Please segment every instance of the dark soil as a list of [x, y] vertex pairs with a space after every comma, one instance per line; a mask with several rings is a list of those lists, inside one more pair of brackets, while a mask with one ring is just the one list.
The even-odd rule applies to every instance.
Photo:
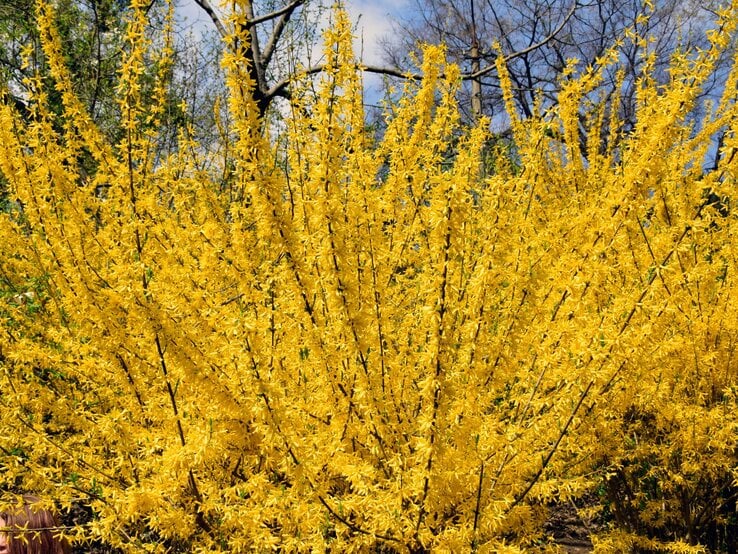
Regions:
[[579, 502], [580, 507], [571, 502], [564, 502], [550, 505], [550, 515], [544, 526], [545, 533], [553, 539], [554, 543], [561, 547], [564, 551], [570, 554], [580, 554], [593, 552], [593, 545], [590, 538], [593, 533], [600, 531], [603, 526], [602, 522], [592, 521], [584, 521], [579, 514], [579, 508], [586, 506], [597, 500], [586, 498]]

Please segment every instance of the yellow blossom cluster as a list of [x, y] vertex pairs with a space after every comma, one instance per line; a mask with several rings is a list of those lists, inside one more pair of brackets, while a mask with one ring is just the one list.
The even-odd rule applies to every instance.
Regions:
[[[39, 28], [64, 111], [55, 115], [39, 82], [29, 118], [0, 101], [0, 168], [13, 200], [0, 216], [0, 492], [35, 491], [64, 508], [81, 504], [93, 510], [92, 522], [67, 531], [75, 542], [96, 539], [127, 552], [306, 552], [553, 551], [542, 529], [550, 502], [571, 500], [598, 486], [621, 509], [610, 514], [617, 526], [593, 539], [601, 553], [638, 547], [683, 552], [698, 551], [704, 517], [723, 518], [721, 490], [735, 490], [736, 382], [738, 231], [730, 204], [736, 177], [736, 70], [729, 75], [723, 96], [700, 122], [687, 118], [735, 30], [738, 10], [721, 11], [722, 29], [709, 51], [675, 58], [668, 83], [660, 85], [646, 75], [639, 84], [638, 126], [626, 134], [612, 104], [591, 101], [602, 68], [565, 72], [557, 106], [525, 121], [515, 116], [505, 66], [497, 66], [511, 115], [515, 157], [488, 164], [497, 142], [486, 121], [465, 130], [455, 100], [461, 77], [438, 46], [425, 49], [422, 82], [409, 82], [377, 138], [365, 125], [361, 78], [352, 55], [350, 22], [340, 9], [326, 38], [326, 71], [315, 81], [297, 79], [282, 135], [277, 141], [258, 117], [243, 51], [245, 36], [234, 35], [223, 61], [228, 78], [234, 169], [224, 181], [222, 171], [203, 171], [199, 146], [183, 131], [178, 147], [160, 156], [157, 130], [172, 50], [152, 52], [144, 32], [146, 3], [134, 3], [118, 90], [122, 133], [114, 143], [97, 130], [73, 93], [47, 2], [38, 0]], [[152, 98], [143, 96], [141, 82], [153, 55], [162, 69]], [[710, 170], [704, 161], [718, 133], [724, 133], [723, 147]], [[672, 535], [678, 518], [687, 518], [691, 536]], [[81, 156], [94, 159], [94, 171], [81, 171]], [[600, 60], [603, 67], [618, 63], [613, 54]], [[642, 524], [627, 527], [633, 512]]]

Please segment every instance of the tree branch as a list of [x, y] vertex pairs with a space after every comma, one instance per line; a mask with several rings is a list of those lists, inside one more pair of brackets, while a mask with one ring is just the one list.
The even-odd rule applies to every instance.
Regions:
[[[256, 17], [250, 16], [245, 24], [249, 27], [281, 16], [288, 15], [283, 23], [286, 23], [290, 15], [296, 8], [305, 3], [306, 0], [294, 0], [284, 7], [264, 15]], [[225, 39], [228, 35], [228, 31], [223, 23], [208, 0], [194, 0], [197, 5], [206, 13], [213, 23], [221, 37]], [[281, 29], [278, 34], [281, 34]]]
[[[257, 100], [263, 113], [275, 97], [290, 98], [289, 86], [295, 75], [285, 76], [267, 89], [266, 84], [263, 79], [264, 73], [271, 60], [281, 38], [285, 27], [295, 10], [307, 0], [293, 0], [284, 7], [256, 18], [249, 9], [246, 25], [249, 29], [260, 23], [279, 18], [265, 47], [263, 53], [259, 51], [258, 44], [251, 44], [251, 55], [252, 74], [257, 84]], [[504, 56], [502, 60], [506, 63], [545, 46], [559, 34], [575, 13], [579, 5], [579, 0], [575, 0], [566, 16], [560, 23], [547, 37], [523, 49]], [[404, 72], [397, 68], [358, 64], [357, 68], [364, 72], [411, 80], [423, 80], [423, 75], [419, 73]], [[195, 0], [198, 6], [206, 12], [223, 38], [228, 36], [227, 30], [208, 0]], [[474, 72], [460, 74], [463, 81], [476, 80], [495, 70], [495, 64], [491, 64]], [[301, 71], [296, 74], [303, 77], [316, 74], [324, 71], [325, 65], [317, 65]], [[255, 43], [255, 36], [252, 32], [252, 43]]]
[[259, 105], [262, 114], [266, 109], [268, 102], [264, 105], [264, 92], [267, 88], [265, 73], [266, 65], [262, 61], [261, 47], [257, 33], [252, 22], [254, 16], [252, 0], [247, 0], [243, 5], [247, 21], [245, 25], [245, 29], [249, 35], [249, 44], [246, 53], [249, 73], [256, 84], [255, 95], [255, 99]]
[[[269, 101], [278, 96], [286, 98], [290, 97], [288, 89], [290, 83], [296, 76], [303, 77], [313, 75], [324, 71], [325, 66], [321, 64], [302, 70], [295, 75], [291, 75], [283, 78], [273, 85], [265, 95]], [[422, 80], [423, 75], [419, 73], [404, 72], [398, 69], [356, 63], [355, 68], [367, 73], [372, 73], [395, 77], [410, 80]]]
[[366, 530], [354, 524], [337, 513], [327, 502], [322, 495], [318, 495], [318, 499], [333, 517], [334, 517], [353, 531], [358, 533], [375, 537], [375, 538], [389, 542], [400, 542], [398, 539], [392, 536], [379, 534], [371, 531]]
[[264, 49], [262, 56], [261, 62], [264, 68], [268, 66], [286, 25], [294, 12], [306, 0], [295, 0], [285, 8], [279, 19], [275, 25], [269, 40]]
[[295, 0], [284, 7], [267, 14], [261, 16], [255, 17], [250, 18], [247, 23], [249, 25], [255, 25], [281, 16], [285, 14], [293, 12], [296, 8], [305, 3], [306, 0]]
[[218, 32], [222, 38], [226, 38], [229, 35], [224, 25], [211, 5], [208, 0], [195, 0], [196, 4], [208, 15], [215, 26]]
[[[526, 55], [544, 46], [554, 39], [563, 29], [572, 17], [579, 6], [579, 0], [575, 0], [571, 8], [564, 19], [561, 22], [549, 35], [540, 41], [533, 44], [521, 50], [511, 53], [503, 58], [504, 62], [507, 63], [512, 60]], [[494, 69], [495, 65], [492, 64], [474, 73], [469, 74], [465, 74], [461, 77], [465, 80], [476, 79], [485, 75]]]

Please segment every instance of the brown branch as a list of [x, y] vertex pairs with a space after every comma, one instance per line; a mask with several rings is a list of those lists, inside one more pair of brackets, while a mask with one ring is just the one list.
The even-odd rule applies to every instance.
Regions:
[[[641, 220], [637, 217], [636, 219], [641, 233], [643, 237], [652, 260], [654, 264], [657, 264], [657, 260], [653, 250], [647, 236]], [[671, 296], [670, 290], [660, 270], [660, 267], [654, 266], [654, 270], [660, 279], [667, 293]]]
[[[155, 336], [155, 342], [160, 363], [172, 409], [175, 417], [177, 430], [182, 448], [186, 446], [186, 442], [178, 407], [176, 400], [176, 390], [172, 386], [169, 376], [164, 351], [158, 333]], [[196, 523], [207, 533], [212, 533], [212, 527], [206, 519], [201, 509], [203, 502], [203, 497], [200, 491], [192, 468], [188, 468], [188, 479], [191, 491], [196, 501], [196, 510], [195, 515]]]
[[[256, 17], [249, 17], [245, 25], [249, 27], [277, 18], [286, 14], [290, 14], [298, 7], [306, 2], [306, 0], [295, 0], [284, 7], [264, 15]], [[194, 0], [197, 5], [206, 13], [213, 23], [221, 37], [226, 38], [229, 34], [221, 20], [208, 0]]]
[[[260, 62], [265, 69], [269, 64], [286, 25], [294, 12], [306, 0], [295, 0], [284, 9], [279, 19], [275, 25], [269, 40], [264, 48]], [[252, 19], [250, 23], [254, 24]]]
[[208, 0], [195, 0], [196, 4], [208, 15], [215, 26], [218, 32], [222, 38], [226, 38], [229, 35], [224, 25], [209, 2]]
[[[243, 28], [248, 34], [248, 48], [246, 51], [247, 70], [256, 85], [254, 92], [254, 99], [259, 106], [261, 115], [265, 112], [269, 102], [264, 99], [264, 92], [267, 88], [265, 71], [266, 67], [262, 62], [261, 46], [259, 42], [259, 38], [252, 22], [254, 17], [253, 8], [253, 2], [250, 0], [245, 2], [243, 7], [247, 20]], [[239, 27], [238, 31], [243, 30]]]
[[[291, 93], [287, 90], [291, 81], [297, 77], [304, 77], [316, 74], [321, 73], [325, 70], [325, 65], [320, 64], [300, 71], [295, 75], [291, 75], [283, 78], [273, 85], [266, 94], [266, 98], [270, 101], [277, 96], [289, 98]], [[420, 73], [404, 72], [398, 69], [357, 63], [354, 67], [364, 72], [378, 74], [395, 77], [408, 80], [422, 80], [424, 76]], [[461, 79], [466, 79], [463, 75]]]
[[264, 15], [256, 17], [253, 17], [248, 20], [247, 25], [254, 25], [274, 19], [283, 15], [289, 13], [293, 12], [296, 8], [305, 3], [306, 0], [295, 0], [284, 7]]
[[478, 539], [477, 535], [479, 518], [481, 507], [482, 492], [484, 476], [484, 461], [482, 461], [480, 467], [479, 477], [477, 490], [475, 507], [473, 525], [473, 529], [472, 552], [476, 552], [478, 547]]

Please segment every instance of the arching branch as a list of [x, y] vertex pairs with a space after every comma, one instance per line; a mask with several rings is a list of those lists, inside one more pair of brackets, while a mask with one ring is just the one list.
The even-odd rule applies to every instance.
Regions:
[[247, 23], [251, 25], [254, 25], [274, 19], [284, 15], [290, 15], [294, 12], [296, 8], [300, 6], [306, 2], [306, 0], [294, 0], [284, 7], [264, 15], [252, 18]]

